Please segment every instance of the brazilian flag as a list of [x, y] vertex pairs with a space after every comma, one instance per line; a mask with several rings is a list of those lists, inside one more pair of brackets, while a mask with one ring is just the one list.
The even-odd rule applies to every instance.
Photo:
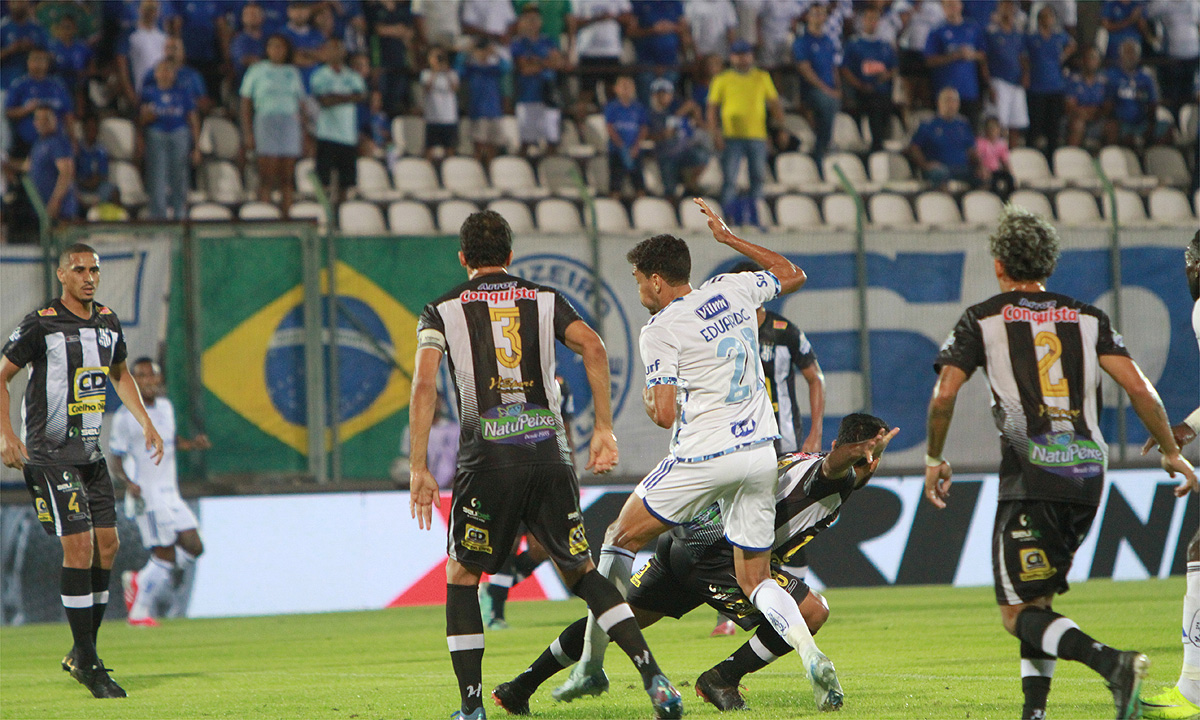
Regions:
[[[199, 409], [188, 404], [185, 309], [182, 259], [177, 262], [167, 356], [171, 396], [176, 400], [179, 427], [197, 431], [188, 420], [199, 417], [214, 446], [206, 455], [208, 473], [215, 476], [248, 474], [289, 474], [307, 472], [307, 409], [304, 347], [302, 249], [299, 238], [230, 237], [196, 240], [200, 304], [198, 349], [203, 392]], [[408, 420], [408, 406], [416, 340], [416, 323], [423, 306], [466, 278], [457, 260], [458, 242], [453, 238], [339, 238], [336, 267], [321, 271], [325, 381], [331, 385], [331, 353], [338, 353], [339, 407], [329, 406], [328, 424], [340, 419], [343, 471], [346, 478], [386, 478]], [[331, 269], [335, 274], [338, 303], [328, 296]]]

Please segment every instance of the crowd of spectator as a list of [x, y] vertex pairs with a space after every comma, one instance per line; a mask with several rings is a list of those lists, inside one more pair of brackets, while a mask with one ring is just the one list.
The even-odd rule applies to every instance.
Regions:
[[[804, 114], [814, 137], [810, 152], [818, 167], [832, 150], [836, 118], [845, 112], [869, 129], [870, 152], [905, 137], [912, 166], [931, 184], [989, 185], [1004, 197], [1012, 185], [1007, 150], [1023, 144], [1052, 154], [1059, 145], [1121, 144], [1137, 149], [1173, 140], [1174, 125], [1157, 114], [1196, 102], [1200, 53], [1200, 0], [1104, 0], [1101, 4], [1102, 47], [1078, 34], [1076, 0], [550, 0], [114, 0], [110, 2], [5, 0], [0, 28], [0, 83], [6, 120], [3, 141], [6, 204], [20, 193], [18, 174], [28, 172], [46, 209], [57, 219], [76, 219], [90, 206], [121, 205], [96, 128], [105, 117], [126, 117], [137, 127], [135, 156], [148, 189], [150, 219], [182, 219], [199, 158], [200, 125], [208, 115], [224, 115], [240, 125], [243, 159], [257, 169], [259, 200], [278, 202], [285, 216], [293, 200], [296, 161], [313, 156], [319, 178], [337, 201], [355, 186], [357, 156], [388, 157], [394, 117], [423, 116], [425, 147], [406, 150], [437, 161], [468, 147], [485, 166], [505, 149], [504, 117], [515, 117], [521, 154], [534, 157], [557, 153], [564, 127], [601, 113], [607, 128], [609, 184], [599, 192], [645, 194], [644, 161], [655, 158], [668, 198], [698, 192], [698, 177], [715, 156], [724, 174], [721, 205], [739, 221], [755, 225], [769, 157], [796, 148], [797, 139], [784, 121], [788, 111]], [[750, 192], [740, 192], [735, 181], [745, 162]], [[461, 120], [470, 120], [469, 144], [459, 137]]]

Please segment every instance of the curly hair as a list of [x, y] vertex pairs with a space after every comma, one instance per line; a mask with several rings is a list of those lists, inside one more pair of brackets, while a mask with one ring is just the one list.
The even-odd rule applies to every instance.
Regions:
[[1188, 263], [1195, 263], [1200, 262], [1200, 231], [1198, 231], [1191, 239], [1188, 245], [1185, 249], [1185, 258]]
[[468, 267], [475, 268], [505, 265], [512, 251], [513, 238], [511, 228], [503, 216], [492, 210], [484, 210], [470, 214], [460, 227], [460, 248]]
[[1042, 217], [1022, 207], [1008, 204], [1005, 208], [996, 231], [990, 237], [990, 251], [993, 257], [1000, 261], [1009, 277], [1018, 281], [1044, 280], [1054, 273], [1060, 253], [1058, 233], [1055, 228]]
[[689, 282], [691, 266], [690, 252], [687, 243], [680, 238], [667, 234], [660, 234], [642, 241], [627, 253], [627, 260], [639, 271], [647, 277], [656, 273], [672, 286], [682, 285]]

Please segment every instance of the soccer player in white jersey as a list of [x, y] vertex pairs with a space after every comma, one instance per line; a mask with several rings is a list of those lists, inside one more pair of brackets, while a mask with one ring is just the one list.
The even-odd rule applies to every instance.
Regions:
[[[773, 441], [780, 436], [758, 358], [756, 307], [779, 295], [791, 293], [803, 286], [807, 275], [782, 255], [737, 237], [702, 200], [695, 200], [716, 240], [758, 263], [766, 271], [718, 275], [697, 289], [690, 285], [691, 260], [687, 243], [671, 235], [659, 235], [639, 243], [628, 255], [642, 304], [654, 315], [640, 333], [640, 352], [647, 372], [643, 398], [647, 414], [660, 427], [673, 429], [668, 456], [638, 485], [607, 532], [599, 563], [600, 571], [627, 591], [635, 553], [669, 528], [687, 522], [714, 502], [720, 503], [727, 538], [733, 546], [736, 575], [741, 590], [800, 655], [813, 683], [832, 690], [838, 685], [833, 665], [817, 648], [794, 600], [771, 578], [770, 559], [774, 528], [774, 495], [777, 479]], [[605, 638], [591, 618], [582, 659], [566, 683], [552, 694], [561, 701], [605, 691], [608, 683], [601, 666]]]
[[139, 572], [127, 571], [122, 575], [129, 623], [136, 626], [158, 626], [151, 613], [160, 600], [171, 592], [173, 570], [183, 570], [203, 553], [203, 545], [197, 529], [197, 518], [182, 498], [179, 490], [175, 457], [176, 450], [204, 450], [212, 446], [205, 434], [190, 440], [177, 436], [173, 405], [163, 394], [162, 376], [157, 363], [145, 356], [134, 361], [132, 372], [142, 394], [147, 412], [165, 439], [163, 461], [155, 466], [140, 439], [140, 431], [132, 414], [123, 405], [115, 415], [110, 444], [113, 455], [112, 473], [126, 483], [127, 496], [134, 499], [134, 518], [139, 528], [143, 544], [152, 552], [146, 564]]

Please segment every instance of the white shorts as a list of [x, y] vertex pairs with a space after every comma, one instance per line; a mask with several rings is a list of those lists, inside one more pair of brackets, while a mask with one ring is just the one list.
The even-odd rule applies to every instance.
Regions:
[[141, 534], [143, 545], [147, 548], [173, 546], [176, 542], [179, 534], [184, 531], [196, 529], [198, 525], [197, 519], [194, 513], [178, 493], [171, 493], [157, 495], [143, 491], [145, 503], [140, 512], [132, 511], [137, 504], [130, 495], [126, 495], [126, 511], [135, 521]]
[[550, 144], [558, 144], [560, 137], [561, 111], [556, 108], [549, 108], [544, 103], [530, 102], [516, 103], [515, 112], [520, 142], [524, 144], [536, 144], [544, 141]]
[[666, 458], [638, 484], [634, 491], [652, 515], [669, 524], [678, 525], [689, 521], [714, 502], [719, 503], [724, 521], [726, 538], [735, 546], [754, 551], [768, 550], [774, 545], [775, 496], [778, 474], [773, 443], [766, 443], [698, 462], [686, 463], [671, 457]]
[[1026, 91], [1023, 87], [998, 78], [991, 78], [991, 86], [995, 94], [994, 112], [1001, 126], [1007, 129], [1026, 129], [1029, 125]]

